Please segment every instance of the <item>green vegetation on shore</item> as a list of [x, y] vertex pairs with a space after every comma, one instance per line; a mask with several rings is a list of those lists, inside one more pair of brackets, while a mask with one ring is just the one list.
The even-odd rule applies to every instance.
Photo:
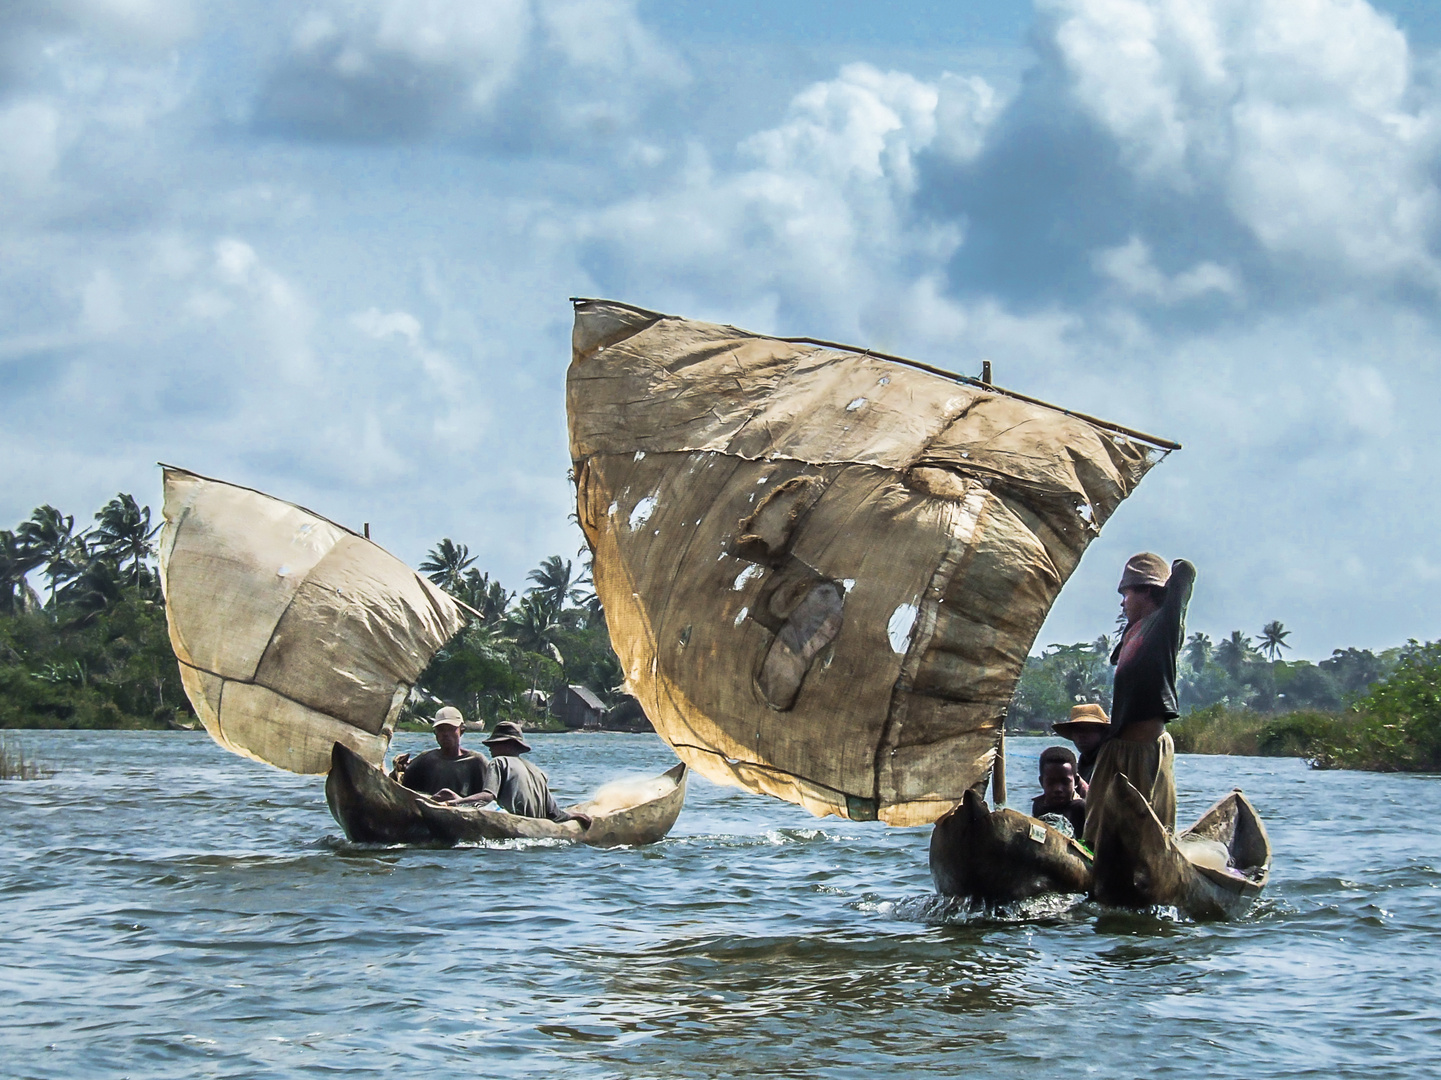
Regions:
[[[123, 493], [100, 509], [90, 530], [77, 529], [74, 518], [46, 505], [12, 531], [0, 531], [0, 728], [170, 728], [193, 721], [170, 646], [158, 580], [151, 564], [155, 531], [148, 510]], [[43, 599], [27, 581], [27, 573], [38, 570], [47, 587]]]
[[[0, 530], [0, 728], [161, 729], [193, 726], [197, 722], [182, 689], [169, 638], [158, 575], [153, 564], [158, 527], [129, 494], [119, 494], [95, 514], [92, 528], [77, 527], [76, 519], [46, 504], [13, 530]], [[477, 570], [467, 548], [446, 538], [431, 551], [420, 571], [477, 612], [467, 627], [438, 654], [422, 675], [401, 721], [413, 727], [443, 702], [458, 705], [472, 721], [520, 720], [532, 729], [555, 725], [536, 704], [573, 682], [588, 686], [606, 705], [613, 705], [622, 676], [605, 627], [604, 614], [586, 576], [558, 556], [548, 557], [529, 576], [530, 586], [519, 596]], [[29, 583], [32, 573], [44, 584], [43, 594]]]
[[1375, 771], [1441, 772], [1441, 642], [1421, 643], [1413, 641], [1399, 651], [1393, 670], [1345, 709], [1336, 711], [1299, 710], [1269, 715], [1245, 708], [1234, 709], [1220, 703], [1190, 712], [1170, 726], [1178, 752], [1303, 757], [1319, 768], [1351, 768]]

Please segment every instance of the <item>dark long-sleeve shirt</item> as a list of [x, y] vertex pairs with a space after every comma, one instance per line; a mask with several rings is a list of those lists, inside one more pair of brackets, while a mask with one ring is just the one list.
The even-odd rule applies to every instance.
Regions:
[[420, 754], [409, 763], [401, 778], [402, 785], [412, 790], [432, 795], [448, 787], [464, 798], [486, 789], [489, 776], [487, 759], [482, 755], [465, 750], [457, 758], [447, 758], [442, 750], [436, 748]]
[[1195, 578], [1195, 567], [1185, 560], [1175, 560], [1166, 588], [1164, 601], [1156, 611], [1127, 627], [1111, 658], [1115, 666], [1110, 735], [1114, 738], [1130, 723], [1158, 720], [1169, 721], [1179, 715], [1176, 687], [1177, 658], [1184, 639], [1184, 621]]

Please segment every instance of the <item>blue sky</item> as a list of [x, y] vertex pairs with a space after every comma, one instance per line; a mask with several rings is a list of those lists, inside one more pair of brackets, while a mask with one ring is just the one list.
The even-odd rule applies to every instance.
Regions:
[[158, 503], [157, 459], [253, 485], [359, 526], [414, 564], [441, 535], [464, 542], [512, 588], [547, 553], [574, 554], [562, 401], [572, 295], [598, 295], [764, 331], [853, 341], [969, 372], [990, 358], [1001, 383], [1185, 442], [1110, 522], [1064, 593], [1037, 644], [1092, 638], [1113, 625], [1118, 565], [1141, 547], [1193, 558], [1201, 573], [1190, 622], [1215, 636], [1283, 619], [1301, 656], [1441, 636], [1441, 558], [1436, 541], [1441, 182], [1441, 13], [1417, 0], [1049, 0], [1028, 4], [355, 0], [227, 5], [171, 0], [35, 0], [0, 9], [0, 523], [11, 525], [45, 500], [83, 517], [120, 489]]

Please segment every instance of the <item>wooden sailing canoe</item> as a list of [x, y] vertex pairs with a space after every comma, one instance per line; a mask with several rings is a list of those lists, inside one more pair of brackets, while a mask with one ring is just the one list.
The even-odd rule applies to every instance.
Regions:
[[593, 816], [592, 826], [585, 830], [577, 823], [522, 817], [493, 809], [447, 806], [398, 784], [338, 741], [333, 747], [331, 765], [326, 783], [326, 798], [332, 813], [350, 840], [361, 843], [447, 845], [470, 841], [534, 838], [562, 839], [599, 847], [653, 844], [666, 836], [677, 820], [685, 799], [687, 767], [683, 763], [640, 785], [651, 797], [629, 806], [615, 806], [613, 799], [600, 803], [594, 798], [566, 809]]
[[965, 792], [963, 801], [936, 822], [930, 844], [929, 863], [934, 884], [939, 893], [993, 904], [1014, 902], [1050, 893], [1086, 893], [1091, 885], [1091, 858], [1079, 844], [1041, 821], [1009, 809], [989, 810], [978, 793], [973, 790]]
[[1056, 596], [1105, 521], [1174, 444], [1041, 403], [974, 378], [836, 343], [769, 337], [602, 300], [577, 300], [566, 396], [579, 521], [594, 557], [593, 577], [628, 690], [678, 757], [711, 780], [794, 802], [813, 813], [906, 826], [932, 823], [993, 769], [1001, 724], [1032, 644]]
[[1207, 810], [1192, 827], [1174, 837], [1168, 834], [1141, 793], [1122, 775], [1114, 776], [1096, 839], [1092, 894], [1102, 904], [1133, 908], [1172, 905], [1195, 920], [1226, 918], [1241, 913], [1265, 887], [1271, 863], [1271, 845], [1265, 829], [1253, 806], [1238, 788]]

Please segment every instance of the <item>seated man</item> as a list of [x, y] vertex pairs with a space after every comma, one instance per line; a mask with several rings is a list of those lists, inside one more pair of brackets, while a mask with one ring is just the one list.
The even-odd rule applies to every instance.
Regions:
[[1045, 749], [1040, 756], [1040, 779], [1044, 792], [1033, 801], [1031, 815], [1045, 822], [1068, 836], [1079, 837], [1084, 829], [1086, 803], [1077, 797], [1076, 786], [1077, 773], [1075, 754], [1066, 747], [1053, 746]]
[[1080, 797], [1084, 799], [1088, 793], [1088, 785], [1095, 767], [1096, 758], [1100, 747], [1110, 734], [1110, 724], [1108, 716], [1099, 704], [1087, 703], [1072, 707], [1068, 720], [1053, 724], [1053, 731], [1072, 742], [1080, 755], [1077, 765], [1077, 787]]
[[439, 709], [431, 724], [438, 747], [422, 753], [412, 760], [408, 754], [396, 755], [393, 773], [404, 787], [429, 795], [437, 801], [463, 804], [476, 804], [490, 801], [494, 795], [487, 789], [488, 763], [483, 755], [460, 749], [463, 719], [459, 709], [448, 706]]
[[490, 738], [484, 741], [493, 756], [490, 765], [490, 792], [498, 804], [510, 813], [525, 817], [545, 818], [557, 822], [576, 820], [584, 828], [589, 828], [592, 820], [588, 815], [568, 813], [560, 809], [549, 789], [545, 772], [519, 756], [533, 749], [523, 739], [521, 728], [513, 722], [505, 721], [496, 725]]

